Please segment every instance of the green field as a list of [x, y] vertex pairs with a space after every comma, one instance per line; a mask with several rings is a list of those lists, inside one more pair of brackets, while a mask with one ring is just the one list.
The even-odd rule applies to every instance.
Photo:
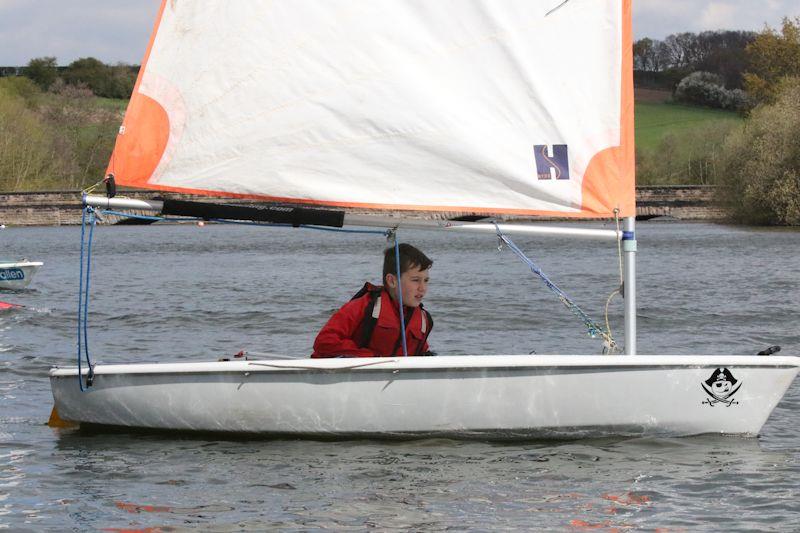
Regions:
[[726, 111], [668, 103], [638, 102], [635, 106], [635, 138], [636, 146], [642, 151], [655, 151], [665, 137], [672, 134], [681, 145], [681, 140], [693, 143], [695, 139], [693, 133], [711, 127], [727, 130], [742, 123], [743, 119], [735, 112]]
[[714, 183], [720, 167], [720, 158], [727, 137], [732, 130], [739, 128], [744, 121], [737, 113], [700, 107], [681, 105], [665, 102], [646, 102], [640, 101], [635, 104], [635, 130], [637, 177], [637, 185], [663, 185], [708, 184]]
[[98, 107], [118, 112], [122, 115], [126, 109], [129, 101], [128, 99], [115, 99], [109, 98], [95, 97], [95, 101]]

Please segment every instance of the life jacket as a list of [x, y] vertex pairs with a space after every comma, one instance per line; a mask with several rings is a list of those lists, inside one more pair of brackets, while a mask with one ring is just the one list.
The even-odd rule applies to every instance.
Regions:
[[[355, 300], [363, 297], [368, 293], [370, 299], [365, 309], [363, 318], [357, 331], [356, 342], [360, 348], [365, 348], [371, 345], [386, 346], [394, 340], [394, 334], [398, 335], [394, 347], [389, 355], [402, 354], [402, 337], [393, 327], [391, 331], [384, 331], [384, 328], [380, 328], [376, 332], [376, 325], [381, 314], [383, 286], [377, 286], [367, 282], [350, 300]], [[412, 310], [406, 321], [406, 331], [408, 355], [421, 355], [433, 326], [433, 320], [431, 315], [420, 303], [419, 309], [421, 313], [419, 331], [423, 336], [419, 339], [410, 334], [416, 329], [411, 327], [416, 313], [416, 309]], [[385, 338], [374, 338], [377, 334]], [[391, 339], [387, 337], [391, 334]]]

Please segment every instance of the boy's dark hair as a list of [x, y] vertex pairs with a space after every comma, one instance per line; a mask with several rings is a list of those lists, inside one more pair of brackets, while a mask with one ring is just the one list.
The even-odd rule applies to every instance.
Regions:
[[[418, 249], [411, 245], [406, 243], [399, 244], [400, 262], [400, 275], [413, 267], [416, 267], [423, 271], [429, 269], [434, 262]], [[383, 279], [385, 285], [387, 273], [397, 275], [396, 268], [396, 261], [395, 246], [390, 246], [384, 251]]]

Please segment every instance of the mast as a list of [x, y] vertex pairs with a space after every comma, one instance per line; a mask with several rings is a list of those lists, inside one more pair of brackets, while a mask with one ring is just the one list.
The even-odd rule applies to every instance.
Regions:
[[637, 242], [635, 236], [635, 216], [625, 217], [623, 224], [623, 233], [622, 240], [624, 260], [624, 313], [625, 355], [637, 355], [636, 338], [636, 290], [635, 255], [637, 247]]

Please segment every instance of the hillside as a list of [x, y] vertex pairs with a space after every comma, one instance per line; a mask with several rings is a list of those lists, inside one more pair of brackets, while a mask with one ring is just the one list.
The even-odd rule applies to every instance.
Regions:
[[[94, 97], [72, 90], [59, 94], [40, 92], [25, 78], [0, 80], [0, 137], [25, 138], [26, 143], [9, 143], [10, 148], [0, 153], [0, 191], [64, 190], [83, 187], [96, 182], [102, 177], [127, 101]], [[674, 104], [664, 101], [670, 96], [668, 92], [636, 89], [636, 109], [637, 183], [645, 185], [682, 184], [708, 184], [708, 165], [729, 130], [743, 121], [736, 113]]]
[[670, 93], [659, 91], [636, 91], [635, 108], [635, 137], [637, 156], [637, 185], [691, 184], [706, 184], [710, 182], [718, 152], [729, 132], [742, 124], [744, 119], [734, 112], [671, 103], [666, 100]]

